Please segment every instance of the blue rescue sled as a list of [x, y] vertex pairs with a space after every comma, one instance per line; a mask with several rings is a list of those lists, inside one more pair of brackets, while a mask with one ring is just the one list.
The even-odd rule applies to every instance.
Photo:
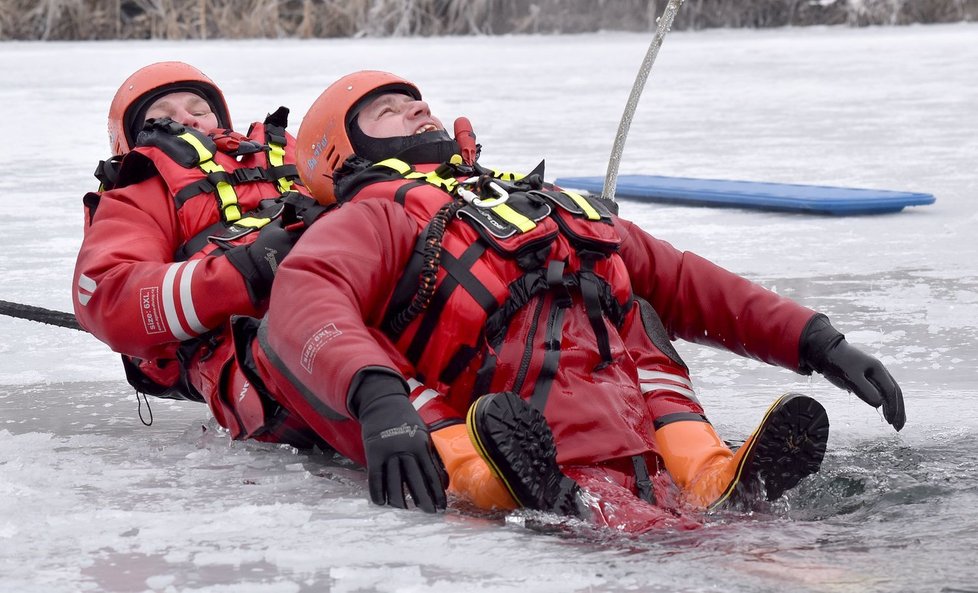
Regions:
[[[616, 197], [623, 199], [702, 206], [738, 207], [842, 216], [898, 212], [907, 206], [927, 205], [936, 202], [933, 195], [924, 193], [822, 186], [729, 180], [702, 179], [648, 175], [620, 175], [617, 180]], [[603, 176], [558, 178], [555, 183], [564, 188], [600, 195], [604, 182]]]

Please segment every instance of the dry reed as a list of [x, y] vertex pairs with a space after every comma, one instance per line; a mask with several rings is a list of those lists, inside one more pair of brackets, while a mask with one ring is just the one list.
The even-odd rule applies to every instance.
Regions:
[[[405, 36], [581, 32], [600, 30], [650, 31], [654, 26], [656, 13], [666, 6], [665, 0], [30, 0], [0, 0], [0, 40], [53, 40], [332, 37], [367, 36]], [[719, 27], [767, 27], [816, 25], [894, 25], [978, 20], [978, 0], [687, 0], [674, 23], [677, 30]]]

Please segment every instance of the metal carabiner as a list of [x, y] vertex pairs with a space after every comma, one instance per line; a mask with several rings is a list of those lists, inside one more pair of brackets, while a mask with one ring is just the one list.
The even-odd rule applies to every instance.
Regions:
[[495, 193], [495, 197], [483, 199], [477, 194], [470, 190], [467, 186], [475, 187], [481, 177], [473, 176], [459, 183], [457, 190], [458, 195], [463, 198], [466, 202], [480, 208], [492, 208], [504, 204], [508, 199], [509, 193], [494, 181], [490, 181], [487, 185]]

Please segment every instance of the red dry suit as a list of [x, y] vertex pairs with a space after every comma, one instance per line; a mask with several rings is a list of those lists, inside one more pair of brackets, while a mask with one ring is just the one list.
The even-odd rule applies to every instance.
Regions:
[[[311, 230], [278, 272], [270, 307], [252, 351], [255, 363], [283, 404], [297, 412], [341, 453], [363, 462], [358, 426], [350, 418], [348, 402], [364, 372], [386, 372], [397, 375], [407, 359], [428, 392], [412, 400], [430, 426], [463, 414], [478, 395], [499, 390], [514, 390], [544, 412], [556, 438], [559, 461], [574, 478], [586, 477], [572, 467], [603, 467], [610, 478], [638, 491], [644, 478], [635, 459], [656, 462], [655, 424], [704, 412], [694, 398], [686, 369], [668, 341], [676, 337], [710, 344], [797, 370], [799, 336], [814, 312], [720, 268], [695, 255], [678, 251], [607, 211], [599, 202], [539, 185], [536, 192], [516, 187], [504, 206], [496, 208], [461, 207], [440, 218], [434, 214], [449, 203], [455, 180], [441, 168], [408, 166], [392, 159], [366, 170], [346, 184], [337, 183], [337, 194], [352, 200]], [[436, 258], [437, 266], [426, 275], [423, 264], [434, 226], [445, 224]], [[407, 314], [423, 292], [427, 303], [417, 315]], [[435, 404], [438, 412], [426, 414], [426, 407]]]
[[262, 315], [267, 303], [252, 301], [241, 273], [222, 255], [229, 248], [251, 242], [269, 220], [293, 212], [310, 217], [323, 209], [302, 194], [294, 164], [294, 139], [285, 132], [285, 108], [252, 126], [247, 137], [224, 129], [208, 136], [165, 119], [140, 133], [140, 144], [123, 159], [113, 188], [85, 197], [87, 227], [74, 272], [73, 305], [80, 325], [121, 355], [129, 381], [139, 392], [170, 398], [206, 401], [221, 425], [230, 429], [233, 437], [261, 436], [277, 406], [260, 398], [235, 369], [227, 324], [232, 315]]

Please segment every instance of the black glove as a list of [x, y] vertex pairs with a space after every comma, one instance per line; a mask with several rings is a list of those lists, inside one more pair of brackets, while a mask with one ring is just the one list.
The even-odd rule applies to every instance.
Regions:
[[235, 247], [226, 252], [226, 257], [242, 275], [245, 280], [252, 302], [257, 306], [269, 296], [274, 277], [280, 263], [290, 251], [302, 233], [302, 227], [292, 230], [286, 229], [282, 216], [261, 227], [255, 241], [249, 244]]
[[802, 335], [800, 344], [801, 372], [807, 375], [813, 370], [821, 374], [834, 385], [853, 393], [871, 406], [878, 408], [882, 405], [884, 418], [898, 431], [904, 426], [906, 418], [902, 391], [890, 374], [880, 361], [849, 344], [843, 335], [832, 326], [826, 316], [819, 314], [810, 320]]
[[351, 401], [351, 406], [361, 425], [367, 465], [370, 498], [376, 504], [407, 508], [404, 492], [405, 485], [416, 506], [426, 512], [433, 513], [448, 506], [445, 492], [448, 478], [440, 459], [433, 449], [426, 426], [410, 402], [403, 382], [388, 374], [370, 373], [362, 380]]

